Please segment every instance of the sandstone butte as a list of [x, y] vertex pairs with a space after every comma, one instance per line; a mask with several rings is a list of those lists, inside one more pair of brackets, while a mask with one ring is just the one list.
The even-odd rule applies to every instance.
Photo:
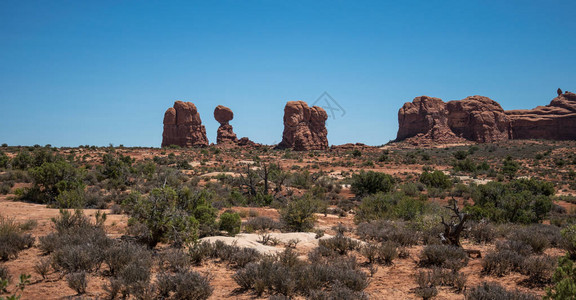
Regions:
[[309, 150], [324, 150], [328, 149], [327, 131], [325, 124], [327, 117], [326, 111], [322, 108], [317, 106], [309, 107], [305, 101], [290, 101], [286, 103], [284, 111], [284, 128], [282, 140], [280, 144], [276, 147], [280, 149], [290, 148], [298, 151]]
[[195, 105], [190, 102], [176, 101], [173, 107], [167, 109], [165, 113], [163, 122], [164, 126], [163, 134], [162, 147], [173, 145], [184, 147], [199, 147], [208, 146], [208, 140], [206, 134], [206, 130], [202, 123], [200, 116]]
[[399, 128], [396, 141], [405, 141], [415, 144], [430, 142], [437, 143], [454, 143], [466, 141], [472, 141], [482, 143], [496, 142], [511, 139], [531, 139], [572, 140], [576, 139], [576, 94], [565, 91], [552, 100], [549, 105], [541, 106], [528, 110], [512, 110], [506, 111], [495, 101], [485, 96], [471, 96], [461, 100], [450, 101], [446, 103], [440, 99], [426, 96], [417, 97], [411, 102], [405, 103], [398, 113]]

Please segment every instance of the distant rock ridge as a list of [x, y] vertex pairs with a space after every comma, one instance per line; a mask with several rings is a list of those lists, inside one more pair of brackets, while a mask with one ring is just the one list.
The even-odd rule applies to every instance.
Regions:
[[414, 144], [427, 143], [431, 141], [435, 143], [457, 143], [465, 141], [472, 141], [482, 143], [496, 142], [511, 139], [537, 139], [570, 140], [576, 139], [576, 94], [568, 92], [561, 94], [559, 89], [559, 96], [553, 99], [549, 105], [539, 107], [529, 110], [518, 110], [504, 111], [496, 101], [484, 96], [471, 96], [461, 100], [450, 101], [446, 103], [440, 99], [426, 96], [417, 97], [411, 102], [405, 103], [398, 113], [399, 128], [396, 141], [405, 141]]
[[328, 149], [327, 130], [325, 124], [328, 116], [326, 112], [323, 108], [316, 106], [309, 107], [305, 101], [290, 101], [286, 103], [284, 111], [284, 128], [282, 140], [280, 144], [276, 147], [280, 149], [290, 148], [297, 151], [312, 150], [324, 150]]
[[208, 146], [208, 141], [205, 128], [202, 124], [200, 116], [195, 105], [190, 102], [176, 101], [173, 107], [167, 109], [165, 113], [163, 122], [164, 126], [163, 134], [162, 147], [174, 145], [182, 147], [201, 147]]

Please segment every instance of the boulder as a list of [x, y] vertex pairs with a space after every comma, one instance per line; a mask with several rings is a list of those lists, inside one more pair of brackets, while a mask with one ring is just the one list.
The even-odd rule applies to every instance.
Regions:
[[176, 145], [182, 147], [200, 147], [208, 145], [208, 141], [205, 128], [202, 124], [200, 116], [195, 105], [190, 102], [176, 101], [173, 107], [167, 109], [164, 116], [164, 125], [162, 147], [173, 145]]
[[309, 107], [305, 101], [288, 101], [284, 110], [284, 128], [282, 142], [276, 147], [280, 149], [290, 148], [297, 151], [312, 150], [324, 150], [328, 149], [327, 131], [325, 124], [327, 117], [326, 111], [322, 108], [317, 106]]

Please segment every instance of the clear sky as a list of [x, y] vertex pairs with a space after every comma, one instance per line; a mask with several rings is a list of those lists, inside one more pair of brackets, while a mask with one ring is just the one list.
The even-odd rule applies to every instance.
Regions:
[[446, 101], [465, 98], [470, 95], [484, 95], [496, 100], [506, 109], [531, 108], [549, 103], [559, 88], [576, 92], [576, 1], [543, 0], [539, 1], [446, 1], [434, 0], [412, 1], [317, 1], [306, 0], [250, 1], [101, 1], [51, 1], [1, 0], [0, 5], [0, 142], [15, 145], [51, 144], [55, 146], [100, 145], [159, 146], [161, 142], [163, 113], [176, 100], [192, 101], [197, 105], [211, 142], [215, 142], [218, 124], [213, 117], [213, 109], [220, 104], [230, 107], [236, 115], [231, 123], [239, 137], [246, 136], [257, 142], [271, 144], [280, 142], [283, 128], [282, 119], [285, 101], [303, 100], [311, 104], [325, 91], [347, 112], [327, 121], [329, 143], [362, 142], [373, 145], [383, 144], [395, 138], [398, 127], [397, 112], [403, 103], [421, 95], [440, 97]]

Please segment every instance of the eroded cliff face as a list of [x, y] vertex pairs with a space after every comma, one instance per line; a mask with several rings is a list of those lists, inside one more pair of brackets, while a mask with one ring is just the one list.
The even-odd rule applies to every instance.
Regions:
[[167, 109], [164, 116], [164, 125], [162, 147], [173, 145], [176, 145], [182, 147], [200, 147], [208, 145], [208, 141], [205, 128], [202, 124], [200, 116], [195, 105], [190, 102], [176, 101], [173, 107]]
[[511, 120], [513, 129], [512, 133], [513, 139], [539, 139], [562, 140], [576, 140], [576, 94], [569, 92], [565, 92], [552, 100], [549, 105], [541, 106], [528, 110], [514, 110], [506, 111], [506, 113]]
[[407, 139], [424, 141], [425, 140], [441, 143], [454, 143], [468, 140], [480, 142], [489, 142], [509, 139], [510, 123], [501, 107], [494, 101], [486, 97], [478, 96], [472, 96], [465, 99], [446, 103], [438, 98], [422, 96], [416, 98], [411, 102], [406, 103], [399, 111], [399, 129], [397, 137], [398, 141]]
[[398, 113], [399, 125], [397, 140], [399, 141], [408, 139], [415, 143], [426, 141], [432, 141], [438, 143], [450, 143], [465, 140], [483, 143], [494, 142], [512, 139], [536, 139], [569, 140], [576, 139], [576, 93], [565, 92], [556, 98], [548, 105], [529, 110], [518, 110], [504, 111], [497, 102], [487, 97], [479, 96], [471, 96], [461, 100], [452, 101], [445, 103], [441, 99], [424, 96], [418, 97], [411, 102], [405, 103]]
[[495, 101], [487, 97], [479, 96], [471, 96], [459, 101], [451, 101], [446, 104], [448, 115], [448, 126], [456, 135], [467, 140], [483, 143], [500, 141], [509, 139], [511, 130], [510, 121], [501, 106]]
[[323, 108], [315, 106], [309, 107], [305, 101], [288, 101], [284, 110], [284, 128], [282, 141], [277, 147], [282, 149], [289, 148], [300, 151], [305, 150], [323, 150], [328, 149], [327, 130], [325, 124], [327, 118], [327, 114]]

